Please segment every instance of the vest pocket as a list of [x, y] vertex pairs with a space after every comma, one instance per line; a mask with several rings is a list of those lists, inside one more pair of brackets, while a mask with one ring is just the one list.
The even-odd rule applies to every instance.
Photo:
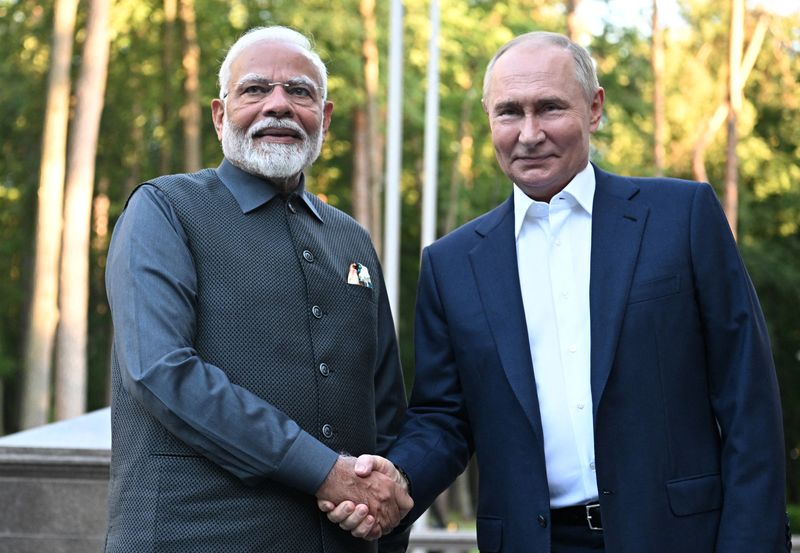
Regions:
[[716, 473], [668, 481], [666, 487], [670, 508], [675, 516], [684, 516], [721, 509], [722, 503], [722, 485], [721, 476]]

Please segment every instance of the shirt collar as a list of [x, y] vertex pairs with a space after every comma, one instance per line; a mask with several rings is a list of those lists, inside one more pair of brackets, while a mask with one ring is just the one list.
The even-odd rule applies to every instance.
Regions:
[[[592, 164], [588, 163], [586, 167], [575, 176], [551, 201], [560, 198], [568, 200], [578, 205], [591, 216], [592, 212], [593, 200], [596, 183]], [[546, 214], [549, 210], [549, 205], [545, 202], [536, 201], [526, 195], [518, 185], [514, 184], [513, 188], [515, 221], [515, 238], [518, 238], [525, 218], [533, 203]]]
[[[267, 203], [275, 197], [280, 195], [278, 191], [268, 180], [244, 171], [224, 158], [222, 162], [217, 169], [217, 175], [238, 203], [243, 213], [248, 213]], [[304, 188], [306, 178], [301, 174], [298, 189], [292, 194], [299, 197], [320, 222], [325, 222], [313, 204]]]

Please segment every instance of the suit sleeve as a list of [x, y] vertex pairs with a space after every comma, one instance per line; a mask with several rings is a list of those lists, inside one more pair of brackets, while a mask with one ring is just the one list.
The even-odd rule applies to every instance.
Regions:
[[723, 507], [716, 548], [720, 553], [785, 550], [785, 475], [782, 421], [777, 380], [766, 326], [756, 294], [737, 249], [722, 209], [709, 185], [702, 185], [695, 195], [692, 208], [691, 249], [696, 291], [704, 330], [711, 400], [720, 429], [722, 442], [721, 471], [723, 482]]
[[431, 254], [428, 247], [423, 253], [417, 302], [415, 325], [415, 352], [416, 368], [414, 384], [405, 423], [397, 444], [390, 452], [389, 458], [406, 471], [411, 482], [415, 505], [406, 522], [413, 522], [464, 470], [473, 451], [473, 445], [467, 408], [460, 381], [457, 363], [450, 339], [445, 308], [442, 303]]
[[115, 353], [120, 368], [122, 385], [143, 407], [172, 433], [195, 450], [249, 485], [270, 478], [310, 494], [316, 492], [336, 460], [337, 454], [303, 430], [282, 412], [252, 393], [230, 382], [223, 370], [203, 360], [194, 348], [196, 283], [194, 264], [186, 236], [169, 202], [153, 187], [143, 186], [133, 194], [114, 232], [108, 258], [106, 281], [115, 332]]

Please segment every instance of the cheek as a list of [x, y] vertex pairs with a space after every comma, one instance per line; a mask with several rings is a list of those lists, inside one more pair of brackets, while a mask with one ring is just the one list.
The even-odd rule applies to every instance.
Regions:
[[492, 139], [495, 150], [500, 156], [508, 155], [513, 149], [516, 143], [516, 135], [512, 129], [506, 126], [496, 126], [492, 131]]
[[228, 112], [230, 122], [240, 128], [249, 128], [253, 123], [259, 110], [247, 107], [237, 108]]

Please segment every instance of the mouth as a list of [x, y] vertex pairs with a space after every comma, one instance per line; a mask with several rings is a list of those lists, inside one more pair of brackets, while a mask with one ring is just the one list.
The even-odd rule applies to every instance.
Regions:
[[284, 128], [268, 127], [266, 128], [259, 129], [251, 133], [251, 138], [256, 139], [264, 138], [273, 139], [277, 141], [283, 141], [298, 140], [302, 138], [300, 134], [297, 131], [290, 128]]
[[524, 164], [529, 165], [537, 165], [545, 163], [551, 160], [555, 156], [551, 154], [545, 155], [526, 155], [514, 156], [512, 162]]

